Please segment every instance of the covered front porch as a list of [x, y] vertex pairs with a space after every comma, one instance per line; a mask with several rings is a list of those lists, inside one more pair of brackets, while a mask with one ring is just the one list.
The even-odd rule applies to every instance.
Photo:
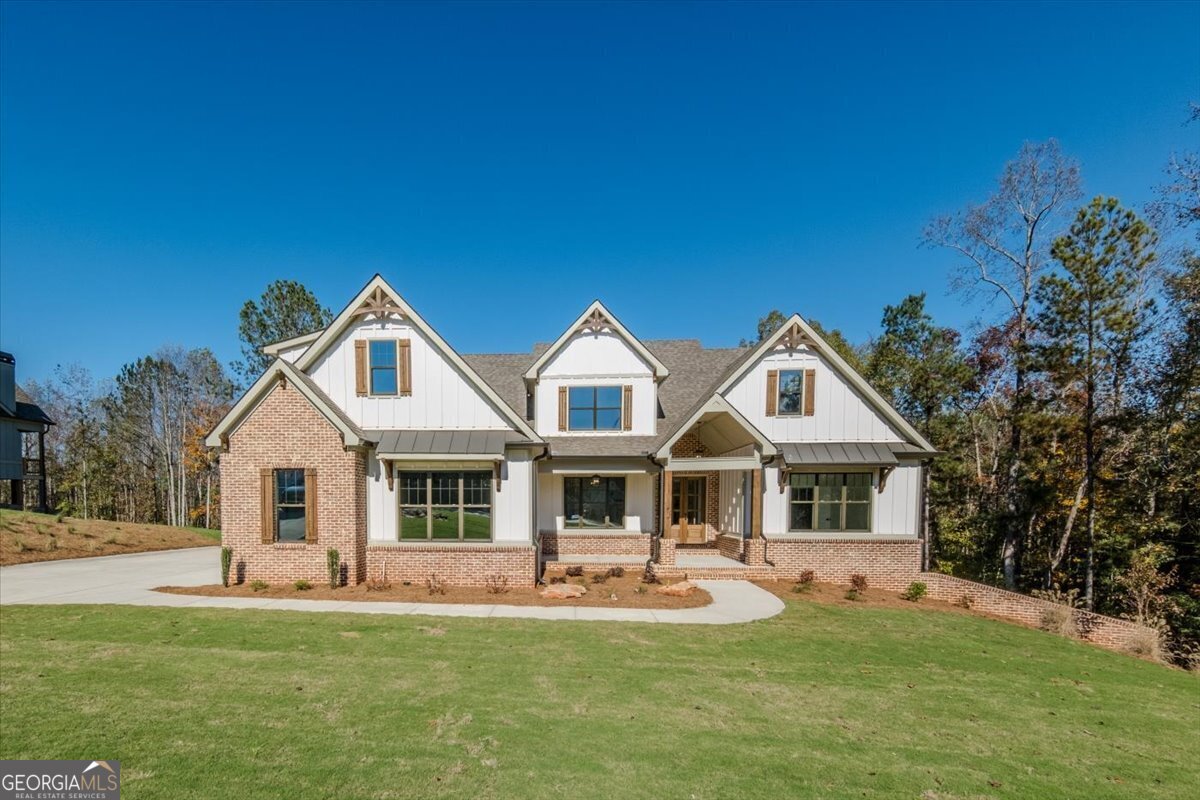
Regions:
[[659, 533], [654, 561], [655, 572], [666, 575], [685, 574], [707, 577], [764, 577], [771, 570], [765, 561], [762, 543], [763, 464], [776, 456], [776, 447], [723, 398], [715, 395], [697, 407], [677, 434], [666, 441], [655, 456], [662, 467]]

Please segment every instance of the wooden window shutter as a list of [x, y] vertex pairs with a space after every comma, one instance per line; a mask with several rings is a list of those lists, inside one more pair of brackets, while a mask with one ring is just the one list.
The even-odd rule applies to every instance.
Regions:
[[412, 392], [411, 349], [411, 341], [407, 339], [401, 339], [397, 341], [398, 355], [398, 366], [399, 396], [410, 396]]
[[815, 384], [815, 369], [807, 369], [804, 371], [803, 386], [803, 416], [814, 416]]
[[356, 340], [354, 344], [355, 358], [355, 375], [356, 395], [361, 396], [368, 395], [367, 342], [364, 340]]
[[316, 470], [311, 469], [305, 469], [305, 535], [307, 544], [315, 544], [318, 540], [318, 507], [317, 500], [318, 486]]
[[632, 403], [633, 385], [623, 385], [622, 415], [622, 430], [629, 431], [632, 429]]
[[558, 431], [567, 431], [567, 418], [568, 390], [566, 386], [560, 386], [558, 390]]
[[275, 510], [275, 490], [274, 469], [264, 468], [260, 470], [260, 479], [261, 533], [261, 543], [270, 544], [274, 542], [276, 517]]
[[766, 391], [766, 416], [776, 416], [777, 412], [779, 376], [779, 370], [770, 370], [767, 372]]

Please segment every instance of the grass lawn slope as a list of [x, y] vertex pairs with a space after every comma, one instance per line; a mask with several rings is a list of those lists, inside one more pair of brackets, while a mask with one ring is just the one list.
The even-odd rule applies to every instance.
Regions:
[[220, 531], [201, 528], [184, 528], [160, 525], [80, 519], [29, 512], [0, 510], [0, 565], [181, 548], [216, 545], [220, 543]]
[[421, 798], [1193, 798], [1200, 787], [1200, 683], [1195, 676], [1035, 631], [963, 614], [830, 605], [790, 598], [782, 616], [746, 625], [696, 626], [123, 607], [4, 607], [0, 612], [0, 758], [120, 758], [126, 798], [294, 797]]

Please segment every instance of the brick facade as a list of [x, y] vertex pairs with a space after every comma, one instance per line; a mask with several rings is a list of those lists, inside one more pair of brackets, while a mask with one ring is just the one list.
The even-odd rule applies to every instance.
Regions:
[[[220, 455], [222, 532], [222, 544], [233, 549], [232, 581], [264, 580], [270, 583], [284, 583], [304, 579], [321, 584], [328, 580], [326, 555], [328, 548], [338, 549], [342, 564], [342, 582], [357, 583], [365, 577], [366, 471], [364, 453], [345, 449], [340, 432], [293, 387], [283, 382], [275, 386], [229, 437], [228, 451]], [[315, 470], [317, 481], [317, 543], [262, 543], [261, 469], [295, 468]]]
[[[765, 560], [774, 566], [778, 578], [796, 580], [804, 570], [812, 570], [818, 582], [846, 584], [852, 574], [861, 574], [867, 577], [869, 587], [902, 590], [919, 577], [921, 569], [921, 542], [915, 539], [881, 538], [871, 540], [811, 538], [778, 538], [773, 536], [758, 540], [765, 543]], [[747, 542], [748, 549], [754, 542]]]
[[377, 580], [385, 577], [392, 582], [409, 581], [422, 584], [433, 574], [450, 585], [469, 586], [483, 586], [491, 575], [500, 575], [506, 577], [510, 586], [532, 586], [536, 578], [537, 560], [535, 547], [531, 544], [415, 544], [407, 543], [372, 544], [366, 548], [366, 572], [368, 579]]
[[650, 557], [652, 534], [628, 532], [624, 533], [549, 532], [541, 534], [542, 553], [547, 556], [612, 555]]

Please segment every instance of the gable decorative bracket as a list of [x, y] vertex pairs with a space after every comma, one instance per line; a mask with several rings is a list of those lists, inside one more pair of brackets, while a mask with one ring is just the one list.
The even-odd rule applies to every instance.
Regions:
[[791, 472], [786, 466], [779, 468], [778, 489], [780, 494], [784, 493], [788, 484]]
[[604, 328], [613, 328], [613, 323], [609, 319], [601, 310], [597, 308], [584, 320], [580, 324], [578, 330], [581, 332], [600, 333]]
[[797, 349], [801, 347], [813, 347], [814, 343], [803, 331], [798, 324], [794, 323], [784, 332], [778, 343], [787, 349]]
[[382, 319], [388, 315], [396, 315], [403, 316], [404, 312], [391, 296], [380, 287], [376, 287], [371, 294], [362, 303], [354, 313], [356, 315], [373, 316], [377, 319]]

